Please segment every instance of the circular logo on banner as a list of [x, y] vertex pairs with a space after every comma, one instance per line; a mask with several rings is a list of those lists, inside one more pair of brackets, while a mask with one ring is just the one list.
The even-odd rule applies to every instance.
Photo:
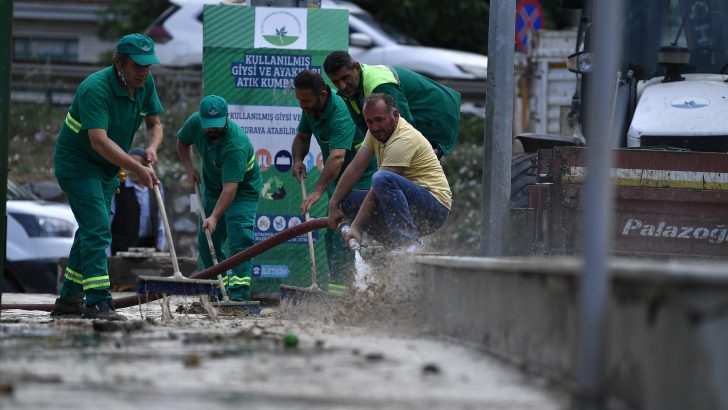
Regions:
[[286, 221], [285, 217], [281, 216], [276, 216], [273, 220], [273, 227], [278, 233], [286, 228]]
[[323, 170], [323, 162], [322, 155], [323, 154], [319, 153], [316, 158], [316, 166], [320, 172], [321, 171]]
[[280, 150], [276, 155], [274, 159], [274, 163], [275, 167], [279, 172], [284, 173], [288, 172], [292, 166], [292, 157], [290, 153], [285, 150]]
[[263, 38], [272, 45], [279, 47], [284, 47], [293, 44], [300, 36], [302, 31], [301, 24], [297, 17], [286, 11], [278, 11], [270, 14], [263, 20], [262, 27]]
[[291, 228], [301, 223], [301, 219], [299, 217], [295, 216], [294, 216], [290, 218], [288, 223], [288, 227]]
[[263, 215], [258, 217], [257, 224], [259, 231], [267, 231], [270, 227], [270, 220], [268, 216]]
[[255, 154], [259, 165], [261, 172], [268, 170], [271, 165], [272, 159], [271, 155], [269, 151], [265, 149], [258, 149]]

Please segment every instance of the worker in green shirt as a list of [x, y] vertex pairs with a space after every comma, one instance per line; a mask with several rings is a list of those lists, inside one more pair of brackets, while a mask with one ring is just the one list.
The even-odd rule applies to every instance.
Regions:
[[454, 148], [460, 130], [460, 108], [461, 98], [459, 93], [426, 77], [401, 67], [381, 65], [368, 65], [357, 62], [345, 51], [335, 51], [328, 55], [324, 62], [324, 70], [331, 81], [338, 90], [338, 94], [344, 99], [358, 128], [365, 134], [367, 129], [362, 110], [365, 97], [373, 93], [384, 93], [393, 97], [401, 117], [423, 134], [432, 146], [438, 159], [450, 154]]
[[[177, 133], [177, 152], [181, 163], [185, 169], [189, 183], [202, 182], [201, 193], [206, 219], [200, 222], [197, 240], [199, 257], [205, 268], [211, 267], [213, 263], [204, 231], [209, 229], [217, 257], [221, 261], [227, 258], [222, 246], [226, 240], [230, 254], [236, 254], [254, 245], [254, 226], [262, 182], [261, 172], [255, 157], [255, 149], [243, 129], [227, 119], [228, 104], [222, 97], [212, 95], [202, 98], [199, 111], [192, 114]], [[252, 259], [234, 267], [222, 276], [230, 300], [242, 302], [251, 300], [251, 283]], [[202, 179], [193, 167], [190, 147], [193, 143], [202, 158]]]
[[90, 75], [79, 86], [57, 138], [54, 156], [55, 174], [61, 188], [67, 196], [78, 225], [60, 292], [51, 313], [51, 317], [79, 317], [110, 320], [126, 320], [126, 317], [113, 310], [106, 252], [111, 243], [110, 220], [110, 205], [112, 197], [119, 185], [118, 173], [122, 167], [138, 174], [140, 184], [150, 188], [159, 181], [151, 170], [127, 154], [141, 123], [145, 122], [148, 148], [144, 151], [143, 163], [155, 165], [157, 161], [157, 150], [164, 139], [159, 114], [163, 111], [150, 70], [152, 64], [159, 63], [154, 51], [154, 42], [143, 34], [130, 34], [121, 38], [117, 43], [112, 65]]
[[[321, 149], [323, 168], [313, 191], [303, 199], [299, 209], [305, 214], [326, 192], [328, 201], [340, 177], [355, 155], [364, 138], [364, 134], [355, 126], [343, 100], [332, 92], [319, 72], [311, 70], [303, 70], [294, 79], [295, 93], [303, 113], [292, 145], [293, 171], [294, 177], [299, 180], [307, 177], [307, 168], [303, 160], [309, 151], [312, 135]], [[354, 265], [354, 255], [344, 244], [341, 238], [334, 230], [328, 229], [325, 236], [327, 255], [331, 282], [333, 286], [348, 285], [353, 277]], [[354, 189], [369, 190], [371, 183], [371, 176], [376, 170], [376, 159], [372, 158], [368, 166], [354, 185]]]

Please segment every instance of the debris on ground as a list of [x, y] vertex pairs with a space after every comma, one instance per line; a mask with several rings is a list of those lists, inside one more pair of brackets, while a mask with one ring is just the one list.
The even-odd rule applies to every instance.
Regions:
[[[130, 320], [123, 323], [74, 319], [52, 320], [47, 312], [6, 310], [0, 315], [0, 407], [21, 410], [48, 408], [72, 408], [79, 410], [150, 408], [174, 408], [180, 410], [254, 408], [258, 410], [287, 409], [355, 410], [376, 409], [474, 409], [478, 408], [558, 410], [567, 408], [568, 397], [545, 386], [543, 382], [479, 351], [419, 333], [381, 315], [387, 308], [374, 308], [370, 299], [362, 307], [351, 301], [319, 310], [310, 308], [314, 316], [267, 307], [265, 314], [236, 317], [223, 315], [213, 322], [204, 311], [192, 310], [188, 299], [173, 297], [168, 304], [176, 312], [168, 319], [163, 318], [164, 304], [154, 303], [117, 310]], [[3, 294], [3, 302], [52, 303], [54, 295]], [[379, 315], [369, 322], [365, 313]]]

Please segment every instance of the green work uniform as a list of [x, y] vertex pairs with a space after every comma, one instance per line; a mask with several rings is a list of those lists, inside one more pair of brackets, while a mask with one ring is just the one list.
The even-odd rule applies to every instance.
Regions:
[[111, 244], [110, 221], [110, 201], [119, 183], [118, 178], [119, 167], [109, 162], [91, 147], [88, 129], [104, 129], [110, 139], [126, 152], [130, 147], [136, 133], [146, 115], [157, 116], [163, 111], [155, 86], [153, 78], [149, 73], [143, 87], [135, 89], [133, 97], [121, 87], [112, 66], [89, 75], [79, 86], [57, 139], [54, 156], [55, 174], [61, 188], [67, 196], [78, 225], [60, 293], [61, 297], [73, 300], [81, 299], [85, 292], [85, 304], [91, 306], [102, 300], [111, 299], [106, 250]]
[[433, 147], [439, 147], [443, 154], [447, 155], [451, 153], [456, 143], [460, 127], [460, 108], [461, 98], [459, 93], [426, 77], [406, 69], [397, 66], [375, 65], [360, 64], [361, 68], [361, 78], [357, 93], [352, 97], [347, 97], [339, 91], [338, 93], [346, 102], [351, 115], [359, 129], [366, 135], [367, 126], [363, 116], [362, 109], [366, 96], [372, 93], [384, 93], [393, 97], [400, 115], [421, 132]]
[[[238, 183], [235, 198], [218, 223], [212, 239], [219, 262], [226, 259], [227, 255], [223, 248], [223, 243], [227, 241], [227, 248], [232, 256], [255, 244], [253, 232], [262, 182], [261, 172], [255, 157], [255, 150], [247, 135], [242, 128], [229, 121], [224, 137], [216, 143], [210, 143], [201, 126], [199, 113], [193, 113], [178, 132], [177, 136], [184, 145], [195, 145], [202, 158], [202, 199], [206, 214], [211, 215], [222, 192], [223, 184], [231, 182]], [[252, 260], [248, 260], [226, 272], [222, 277], [231, 299], [241, 301], [250, 300]], [[212, 266], [212, 260], [200, 218], [197, 241], [199, 257], [204, 268]]]
[[[336, 95], [332, 94], [331, 89], [327, 87], [329, 98], [320, 119], [303, 112], [298, 127], [298, 133], [313, 135], [320, 146], [324, 165], [328, 159], [331, 149], [345, 149], [346, 151], [341, 169], [334, 182], [327, 187], [327, 194], [330, 200], [337, 183], [346, 168], [353, 159], [364, 138], [364, 134], [355, 125], [343, 100]], [[334, 231], [328, 228], [325, 239], [330, 276], [330, 281], [335, 284], [348, 285], [354, 266], [354, 254], [344, 246], [343, 239]], [[377, 169], [376, 158], [372, 158], [369, 165], [355, 185], [354, 189], [368, 190], [371, 185], [371, 176]]]

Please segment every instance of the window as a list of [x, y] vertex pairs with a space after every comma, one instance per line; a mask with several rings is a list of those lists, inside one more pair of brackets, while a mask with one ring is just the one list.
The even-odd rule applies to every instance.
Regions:
[[13, 42], [13, 59], [20, 61], [43, 61], [47, 60], [56, 61], [78, 61], [79, 57], [78, 48], [78, 39], [46, 38], [24, 37], [14, 37]]

